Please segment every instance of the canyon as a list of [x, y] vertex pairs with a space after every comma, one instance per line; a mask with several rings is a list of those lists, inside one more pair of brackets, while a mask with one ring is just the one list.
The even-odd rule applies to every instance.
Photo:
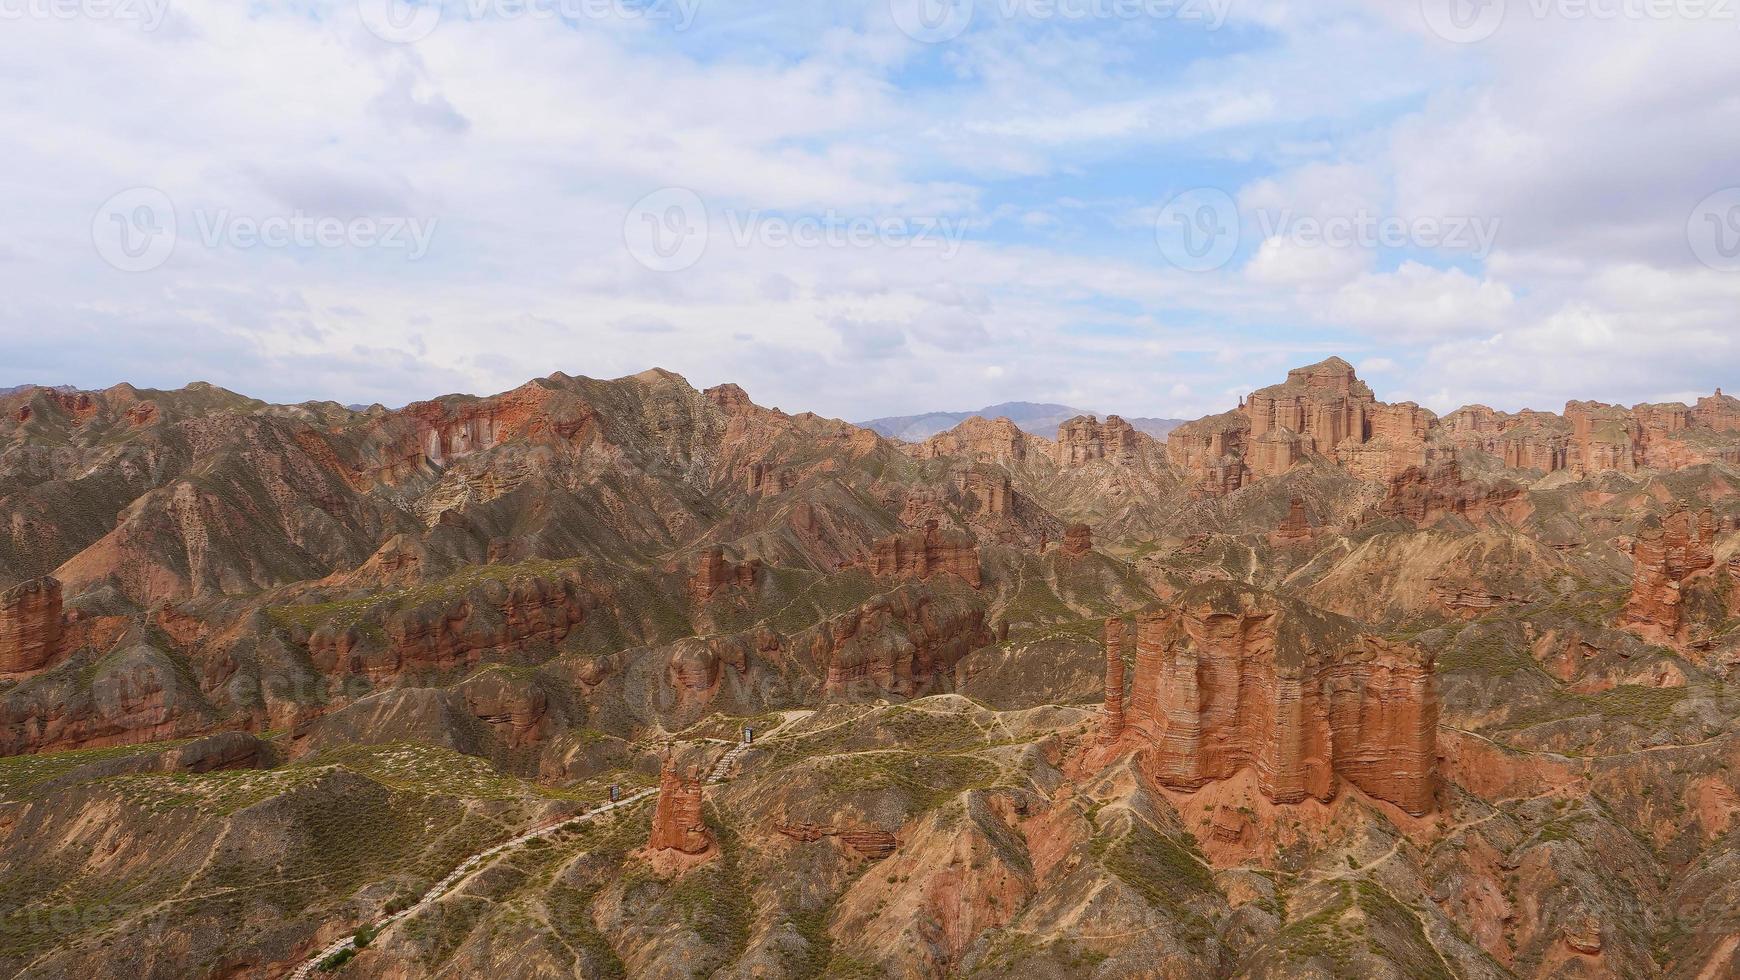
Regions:
[[270, 404], [215, 388], [17, 389], [0, 396], [0, 965], [22, 975], [282, 977], [324, 950], [348, 949], [341, 975], [817, 976], [1718, 977], [1740, 971], [1740, 781], [1740, 588], [1740, 400], [1719, 392], [1687, 405], [1572, 401], [1560, 413], [1384, 403], [1342, 358], [1327, 358], [1158, 439], [1119, 415], [1058, 418], [1053, 435], [978, 416], [909, 442], [817, 415], [764, 408], [736, 384], [698, 390], [665, 370], [606, 381], [557, 373], [494, 396], [451, 395], [396, 409]]

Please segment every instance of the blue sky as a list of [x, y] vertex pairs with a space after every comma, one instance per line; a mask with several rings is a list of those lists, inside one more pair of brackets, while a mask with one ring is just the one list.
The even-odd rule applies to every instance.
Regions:
[[[130, 0], [116, 12], [96, 0], [64, 17], [24, 4], [0, 34], [5, 235], [0, 238], [0, 383], [174, 386], [201, 379], [270, 399], [400, 403], [453, 391], [494, 392], [558, 370], [607, 378], [665, 366], [701, 386], [736, 380], [762, 404], [856, 419], [1036, 399], [1131, 415], [1191, 417], [1227, 409], [1292, 366], [1340, 353], [1384, 396], [1447, 411], [1465, 403], [1556, 409], [1571, 397], [1637, 403], [1740, 387], [1740, 273], [1728, 245], [1740, 243], [1740, 23], [1698, 11], [1661, 18], [1626, 0], [1606, 0], [1606, 18], [1536, 0], [961, 0], [930, 10], [938, 31], [910, 30], [923, 0], [643, 0], [454, 0], [435, 10], [392, 0]], [[1468, 4], [1502, 21], [1445, 21], [1450, 4]]]

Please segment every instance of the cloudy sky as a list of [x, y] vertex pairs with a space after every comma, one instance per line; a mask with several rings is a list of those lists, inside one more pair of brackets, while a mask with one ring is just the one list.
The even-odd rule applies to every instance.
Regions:
[[1193, 417], [1231, 408], [1239, 395], [1332, 352], [1350, 359], [1386, 400], [1556, 409], [1573, 396], [1625, 402], [1691, 398], [1740, 378], [1740, 0], [612, 0], [259, 0], [0, 0], [0, 201], [0, 385], [212, 382], [265, 398], [398, 404], [451, 391], [495, 392], [556, 371], [610, 378], [662, 365], [701, 385], [738, 381], [762, 404], [856, 419], [1025, 399], [1145, 416]]

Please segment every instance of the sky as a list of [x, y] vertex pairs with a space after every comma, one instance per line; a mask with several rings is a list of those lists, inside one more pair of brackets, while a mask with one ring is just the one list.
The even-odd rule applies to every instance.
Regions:
[[1694, 399], [1740, 377], [1740, 0], [447, 0], [0, 0], [0, 384], [175, 387], [200, 379], [269, 400], [404, 403], [451, 392], [496, 393], [557, 371], [608, 379], [662, 366], [702, 387], [732, 380], [761, 404], [855, 420], [1028, 399], [1135, 416], [1191, 418], [1234, 408], [1239, 396], [1333, 353], [1350, 360], [1383, 400], [1555, 410], [1574, 397], [1620, 403]]

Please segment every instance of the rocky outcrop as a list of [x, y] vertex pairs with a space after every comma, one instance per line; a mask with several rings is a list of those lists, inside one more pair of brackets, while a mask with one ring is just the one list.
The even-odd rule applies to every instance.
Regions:
[[1093, 531], [1089, 525], [1078, 523], [1067, 527], [1061, 547], [1062, 556], [1068, 558], [1080, 558], [1092, 553], [1094, 545]]
[[713, 547], [704, 552], [699, 561], [697, 571], [689, 583], [690, 595], [698, 601], [708, 600], [722, 589], [730, 587], [746, 590], [753, 590], [762, 564], [758, 558], [742, 563], [733, 563], [727, 560], [723, 547]]
[[1121, 417], [1114, 415], [1107, 417], [1103, 423], [1093, 416], [1081, 416], [1064, 423], [1059, 429], [1056, 447], [1056, 460], [1059, 466], [1066, 468], [1076, 468], [1102, 460], [1108, 460], [1124, 466], [1135, 460], [1139, 452], [1139, 436], [1135, 429]]
[[828, 838], [835, 838], [844, 846], [859, 856], [873, 860], [879, 860], [888, 856], [898, 849], [899, 839], [892, 833], [868, 828], [854, 827], [840, 829], [830, 825], [819, 825], [812, 822], [798, 823], [782, 823], [774, 825], [777, 833], [801, 843], [813, 843]]
[[958, 473], [956, 488], [960, 497], [975, 517], [995, 520], [1012, 519], [1016, 516], [1016, 495], [1009, 474], [1001, 472], [988, 472], [976, 468]]
[[1703, 428], [1721, 433], [1729, 433], [1740, 432], [1740, 400], [1724, 394], [1720, 388], [1712, 396], [1700, 399], [1694, 407], [1692, 413], [1696, 424]]
[[1101, 743], [1112, 743], [1122, 738], [1126, 726], [1125, 707], [1126, 671], [1125, 660], [1127, 637], [1126, 624], [1120, 616], [1107, 619], [1104, 629], [1103, 640], [1105, 652], [1105, 685], [1104, 706], [1105, 718], [1100, 737]]
[[441, 671], [474, 664], [486, 658], [510, 655], [539, 645], [556, 646], [581, 624], [598, 602], [575, 574], [554, 578], [524, 577], [506, 581], [489, 581], [463, 594], [388, 612], [366, 614], [360, 622], [329, 622], [309, 629], [293, 628], [292, 638], [306, 645], [313, 664], [326, 674], [362, 674], [378, 681], [414, 671]]
[[26, 582], [0, 594], [0, 677], [17, 676], [38, 672], [53, 664], [59, 652], [62, 629], [62, 591], [60, 582], [51, 577]]
[[1622, 407], [1596, 402], [1574, 401], [1566, 405], [1565, 416], [1572, 426], [1572, 468], [1583, 474], [1611, 471], [1631, 472], [1641, 465], [1643, 430], [1636, 417]]
[[1249, 476], [1245, 461], [1246, 446], [1250, 436], [1250, 420], [1242, 410], [1209, 417], [1180, 426], [1169, 434], [1166, 447], [1168, 463], [1180, 473], [1194, 496], [1205, 497], [1223, 496], [1238, 490]]
[[1693, 575], [1714, 566], [1714, 543], [1717, 527], [1713, 512], [1707, 508], [1695, 516], [1685, 509], [1677, 509], [1659, 519], [1652, 516], [1645, 519], [1633, 547], [1634, 570], [1632, 591], [1620, 618], [1620, 626], [1654, 642], [1671, 642], [1678, 637], [1684, 625], [1682, 584]]
[[926, 589], [908, 587], [883, 596], [818, 628], [811, 641], [811, 657], [825, 669], [824, 693], [831, 698], [896, 695], [909, 697], [927, 689], [973, 651], [995, 642], [982, 609], [963, 601], [934, 596]]
[[671, 851], [690, 856], [706, 855], [716, 849], [714, 836], [706, 824], [703, 813], [704, 790], [702, 777], [698, 768], [680, 769], [674, 754], [666, 757], [661, 772], [658, 801], [654, 814], [647, 850], [651, 852]]
[[1349, 621], [1233, 583], [1211, 583], [1186, 590], [1173, 605], [1138, 618], [1136, 669], [1123, 746], [1143, 754], [1145, 764], [1163, 785], [1188, 792], [1252, 769], [1264, 795], [1277, 804], [1334, 799], [1343, 780], [1414, 815], [1429, 813], [1435, 807], [1437, 700], [1433, 658], [1420, 650], [1362, 633]]
[[1288, 515], [1269, 535], [1270, 544], [1282, 546], [1306, 542], [1312, 539], [1316, 532], [1307, 515], [1305, 501], [1298, 497], [1293, 497], [1290, 502]]
[[938, 574], [955, 575], [976, 589], [981, 587], [981, 569], [978, 548], [975, 542], [964, 534], [940, 531], [938, 522], [930, 521], [922, 531], [896, 534], [876, 542], [869, 557], [868, 565], [872, 574], [880, 578], [924, 580]]
[[1419, 526], [1430, 526], [1453, 514], [1477, 522], [1490, 513], [1496, 513], [1521, 499], [1525, 493], [1524, 488], [1509, 481], [1486, 483], [1464, 480], [1458, 462], [1447, 460], [1424, 467], [1410, 467], [1390, 479], [1386, 496], [1378, 507], [1380, 513], [1406, 519]]
[[909, 450], [913, 455], [921, 459], [958, 458], [1006, 464], [1019, 464], [1026, 460], [1029, 437], [1013, 422], [1006, 418], [989, 420], [975, 416]]

